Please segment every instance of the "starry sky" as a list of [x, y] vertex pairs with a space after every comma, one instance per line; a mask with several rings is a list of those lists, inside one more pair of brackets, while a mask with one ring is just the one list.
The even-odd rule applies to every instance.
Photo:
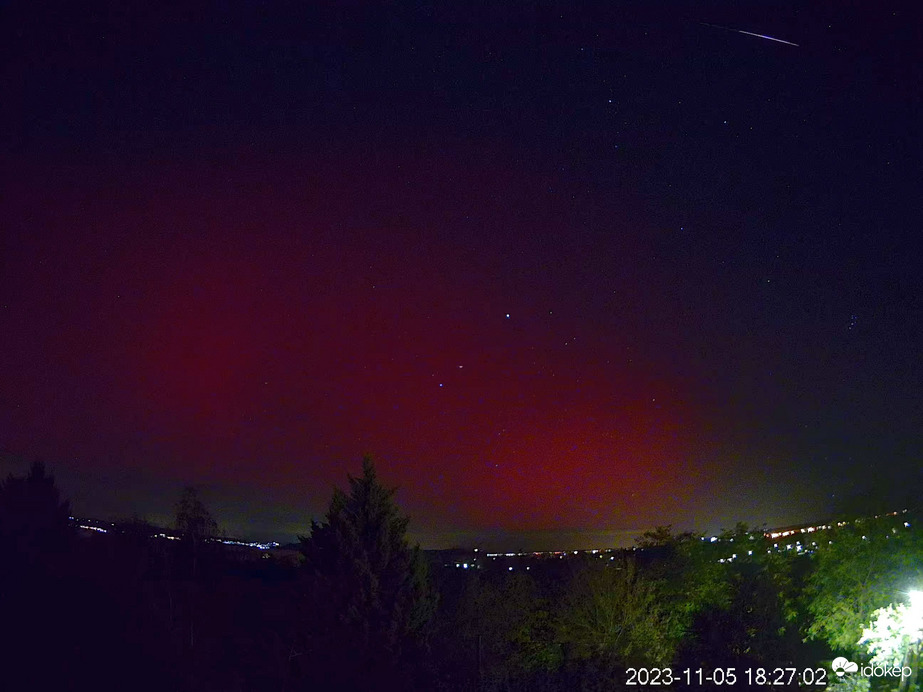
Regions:
[[197, 484], [228, 534], [290, 538], [323, 513], [332, 490], [371, 453], [425, 547], [472, 543], [553, 547], [614, 542], [657, 523], [710, 531], [742, 521], [773, 526], [820, 519], [857, 495], [887, 499], [920, 486], [923, 418], [921, 259], [922, 39], [913, 4], [887, 0], [857, 9], [835, 2], [220, 3], [64, 6], [14, 3], [3, 10], [0, 124], [0, 472], [21, 471], [30, 458], [46, 459], [80, 515], [168, 520], [182, 485]]

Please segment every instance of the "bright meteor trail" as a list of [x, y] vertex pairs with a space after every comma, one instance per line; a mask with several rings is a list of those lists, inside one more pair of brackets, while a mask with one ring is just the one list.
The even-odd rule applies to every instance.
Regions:
[[699, 23], [702, 25], [743, 34], [781, 43], [792, 46], [799, 47], [799, 44], [787, 41], [766, 35], [740, 30], [702, 22]]

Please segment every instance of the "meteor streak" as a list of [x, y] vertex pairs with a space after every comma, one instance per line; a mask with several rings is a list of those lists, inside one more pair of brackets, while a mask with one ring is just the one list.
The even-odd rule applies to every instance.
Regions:
[[799, 44], [787, 41], [766, 35], [726, 27], [703, 22], [700, 22], [702, 25], [729, 31], [743, 34], [760, 38], [793, 46], [799, 47]]

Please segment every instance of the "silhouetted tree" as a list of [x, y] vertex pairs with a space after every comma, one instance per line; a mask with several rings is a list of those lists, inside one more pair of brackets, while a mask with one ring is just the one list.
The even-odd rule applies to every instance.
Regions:
[[175, 527], [184, 539], [197, 543], [199, 543], [218, 534], [218, 526], [211, 514], [199, 497], [198, 490], [194, 487], [189, 486], [184, 489], [176, 506]]
[[41, 462], [34, 462], [24, 477], [10, 476], [0, 483], [0, 607], [7, 628], [2, 657], [4, 663], [0, 685], [1, 689], [62, 689], [68, 675], [74, 675], [82, 661], [78, 653], [79, 645], [70, 638], [64, 624], [74, 621], [79, 609], [71, 573], [70, 554], [72, 531], [69, 525], [69, 503], [61, 500], [59, 490]]
[[200, 597], [198, 581], [199, 575], [199, 566], [206, 540], [215, 536], [218, 532], [217, 523], [200, 499], [196, 488], [189, 486], [184, 489], [176, 506], [175, 529], [180, 533], [183, 543], [183, 555], [187, 565], [189, 579], [185, 586], [187, 610], [187, 625], [182, 628], [185, 633], [184, 638], [190, 651], [196, 645], [196, 623]]
[[22, 477], [10, 476], [0, 483], [0, 536], [4, 551], [12, 551], [21, 559], [33, 561], [40, 555], [63, 550], [72, 535], [69, 519], [70, 506], [68, 501], [63, 501], [51, 475], [47, 474], [43, 462], [32, 462], [28, 474]]
[[430, 586], [427, 568], [418, 547], [410, 548], [406, 536], [409, 519], [401, 514], [393, 499], [395, 490], [384, 487], [378, 480], [372, 460], [366, 456], [361, 477], [349, 477], [350, 493], [336, 489], [324, 522], [312, 522], [310, 537], [300, 536], [315, 610], [316, 626], [324, 633], [316, 642], [314, 661], [319, 668], [325, 668], [326, 684], [340, 689], [365, 688], [374, 680], [380, 686], [384, 678], [395, 683], [413, 667], [409, 664], [425, 645], [436, 598]]

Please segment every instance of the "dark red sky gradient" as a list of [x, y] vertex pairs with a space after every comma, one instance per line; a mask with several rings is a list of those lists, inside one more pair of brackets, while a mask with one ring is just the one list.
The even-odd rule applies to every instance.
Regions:
[[[815, 519], [840, 495], [863, 494], [869, 468], [887, 458], [882, 484], [901, 485], [920, 453], [919, 289], [915, 286], [913, 160], [904, 140], [920, 103], [883, 76], [899, 74], [881, 31], [857, 43], [853, 16], [828, 36], [822, 8], [810, 17], [759, 12], [748, 19], [802, 43], [801, 51], [702, 28], [689, 6], [680, 20], [636, 7], [558, 11], [550, 5], [523, 27], [510, 9], [493, 28], [436, 7], [432, 14], [378, 13], [302, 18], [305, 36], [284, 10], [257, 26], [246, 8], [227, 19], [125, 16], [75, 22], [27, 16], [5, 78], [21, 110], [7, 110], [2, 195], [3, 252], [0, 285], [0, 447], [11, 470], [33, 456], [45, 457], [84, 514], [167, 516], [182, 483], [200, 483], [231, 534], [290, 536], [322, 512], [332, 490], [371, 452], [427, 545], [546, 531], [625, 531], [668, 522], [710, 530], [739, 521], [776, 524]], [[600, 37], [589, 17], [612, 11], [610, 34]], [[58, 46], [48, 58], [29, 42]], [[55, 93], [22, 78], [30, 70]], [[164, 38], [151, 49], [142, 28]]]
[[[694, 382], [666, 360], [637, 347], [637, 333], [649, 331], [643, 313], [670, 310], [661, 295], [645, 295], [631, 266], [614, 266], [604, 296], [587, 295], [591, 307], [556, 292], [580, 290], [578, 260], [533, 265], [532, 228], [554, 226], [553, 209], [504, 213], [487, 189], [470, 191], [458, 206], [470, 213], [454, 219], [450, 210], [432, 210], [433, 219], [401, 221], [401, 206], [415, 207], [446, 194], [451, 181], [407, 181], [429, 187], [393, 203], [399, 181], [380, 184], [378, 218], [370, 218], [368, 199], [355, 205], [357, 218], [336, 230], [337, 219], [349, 213], [351, 194], [369, 195], [368, 181], [328, 178], [323, 169], [301, 176], [287, 162], [274, 176], [295, 172], [282, 191], [239, 170], [226, 180], [194, 168], [164, 167], [147, 173], [164, 182], [153, 190], [147, 180], [76, 169], [51, 182], [39, 168], [14, 196], [19, 223], [41, 225], [47, 235], [39, 248], [28, 235], [11, 269], [30, 310], [8, 316], [20, 343], [35, 344], [6, 374], [34, 396], [14, 408], [10, 449], [58, 458], [76, 455], [88, 466], [135, 463], [195, 482], [235, 483], [285, 489], [293, 479], [321, 486], [341, 484], [364, 450], [380, 456], [388, 478], [416, 497], [417, 511], [445, 514], [463, 525], [528, 529], [607, 524], [625, 507], [636, 511], [655, 498], [688, 495], [690, 483], [680, 478], [700, 423]], [[626, 206], [613, 217], [614, 244], [631, 253], [645, 243], [646, 221]], [[501, 170], [485, 172], [507, 199], [527, 193], [539, 181]], [[503, 227], [493, 232], [452, 236], [436, 224], [458, 230], [487, 217]], [[580, 312], [601, 307], [620, 317], [610, 325], [587, 325]], [[476, 176], [458, 161], [446, 161], [456, 178]], [[396, 154], [390, 167], [406, 167]]]

